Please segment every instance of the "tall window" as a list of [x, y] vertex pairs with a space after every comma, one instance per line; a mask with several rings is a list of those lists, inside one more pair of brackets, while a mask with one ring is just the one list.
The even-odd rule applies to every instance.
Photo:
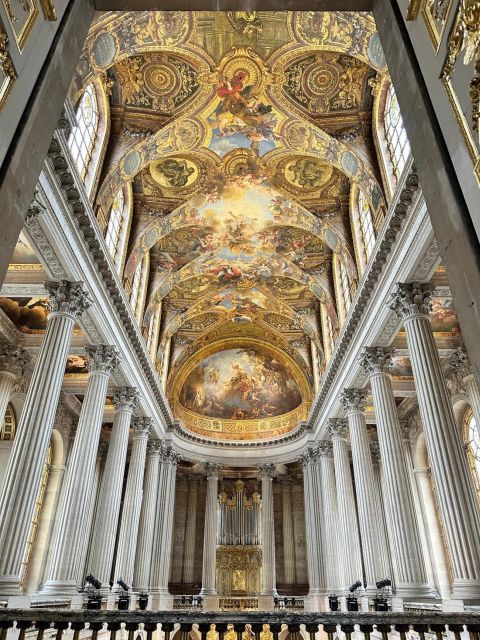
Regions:
[[385, 107], [384, 116], [385, 134], [389, 153], [392, 165], [393, 172], [397, 180], [401, 175], [410, 154], [410, 145], [407, 136], [396, 95], [392, 84], [388, 91]]
[[375, 245], [375, 229], [374, 227], [371, 209], [368, 201], [361, 189], [359, 192], [358, 203], [360, 227], [365, 254], [367, 261], [369, 260], [373, 252], [373, 249]]
[[340, 260], [338, 261], [339, 267], [340, 286], [343, 298], [344, 306], [345, 310], [345, 314], [347, 314], [352, 300], [347, 271], [342, 261]]
[[468, 409], [465, 414], [464, 421], [464, 433], [467, 450], [468, 459], [477, 491], [480, 493], [480, 432], [479, 425], [471, 409]]
[[118, 250], [120, 237], [124, 215], [124, 207], [125, 205], [123, 191], [124, 190], [120, 189], [114, 199], [111, 209], [105, 237], [107, 247], [113, 259], [115, 259]]
[[72, 156], [82, 180], [85, 180], [90, 162], [97, 134], [99, 121], [99, 117], [97, 101], [95, 91], [93, 84], [89, 84], [86, 88], [77, 108], [76, 115], [77, 125], [72, 130], [68, 139], [68, 143]]
[[130, 299], [130, 303], [134, 313], [136, 315], [139, 298], [142, 277], [143, 263], [143, 259], [138, 265], [135, 271], [132, 286]]

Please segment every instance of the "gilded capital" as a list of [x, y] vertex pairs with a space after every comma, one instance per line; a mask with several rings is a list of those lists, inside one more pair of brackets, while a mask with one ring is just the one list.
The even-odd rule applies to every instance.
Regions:
[[130, 411], [132, 414], [138, 404], [139, 397], [138, 390], [133, 387], [120, 387], [115, 390], [113, 396], [113, 403], [117, 411], [118, 410]]
[[341, 439], [347, 439], [348, 433], [348, 429], [347, 425], [346, 420], [339, 418], [330, 418], [328, 422], [328, 430], [329, 434], [332, 439], [336, 438]]
[[317, 450], [320, 458], [333, 458], [333, 446], [331, 441], [327, 440], [324, 440], [319, 442]]
[[275, 464], [273, 463], [266, 463], [262, 465], [259, 465], [260, 474], [262, 478], [273, 478], [276, 472]]
[[86, 291], [82, 282], [70, 282], [66, 280], [59, 281], [61, 282], [51, 281], [45, 282], [45, 287], [49, 295], [49, 307], [51, 312], [60, 313], [65, 313], [74, 316], [77, 320], [87, 308], [91, 306], [92, 301], [88, 292]]
[[364, 347], [359, 358], [359, 362], [362, 367], [368, 374], [385, 373], [389, 371], [392, 363], [392, 356], [393, 350], [388, 348], [378, 347]]
[[27, 351], [21, 347], [13, 347], [10, 345], [5, 343], [0, 345], [0, 371], [2, 371], [10, 373], [17, 378], [23, 377], [25, 367], [31, 359]]
[[111, 374], [120, 361], [120, 359], [116, 347], [109, 345], [87, 345], [85, 349], [88, 356], [88, 368], [90, 373], [97, 372]]
[[340, 396], [340, 399], [344, 408], [347, 413], [352, 412], [364, 412], [368, 395], [368, 389], [352, 388], [348, 388], [343, 391]]
[[387, 304], [389, 308], [395, 311], [399, 318], [404, 320], [415, 315], [424, 315], [428, 316], [430, 309], [430, 299], [434, 288], [429, 284], [421, 284], [417, 282], [411, 283], [397, 283], [394, 291], [392, 292], [391, 297]]
[[462, 345], [454, 350], [449, 359], [449, 363], [451, 367], [455, 373], [460, 382], [465, 378], [473, 374], [473, 370], [471, 364], [468, 354], [464, 345]]

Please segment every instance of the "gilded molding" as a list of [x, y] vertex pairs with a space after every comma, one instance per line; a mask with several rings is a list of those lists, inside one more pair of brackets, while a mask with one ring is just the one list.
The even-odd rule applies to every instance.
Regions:
[[3, 79], [0, 77], [0, 112], [4, 106], [13, 87], [13, 84], [18, 77], [8, 50], [8, 37], [2, 30], [1, 24], [0, 27], [0, 69]]

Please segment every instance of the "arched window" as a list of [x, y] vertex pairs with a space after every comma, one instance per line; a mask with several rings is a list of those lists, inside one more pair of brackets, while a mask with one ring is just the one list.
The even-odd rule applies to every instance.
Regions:
[[137, 267], [135, 271], [132, 283], [130, 297], [130, 302], [133, 312], [138, 323], [141, 327], [147, 289], [149, 270], [149, 254], [147, 253]]
[[86, 88], [78, 105], [76, 112], [76, 118], [77, 124], [72, 130], [68, 139], [68, 145], [79, 174], [84, 181], [87, 174], [97, 135], [99, 120], [99, 116], [97, 100], [94, 85], [90, 83]]
[[385, 102], [384, 119], [385, 132], [386, 140], [392, 166], [393, 172], [397, 181], [401, 175], [411, 151], [396, 95], [392, 84], [390, 85]]
[[143, 263], [143, 259], [138, 265], [135, 271], [132, 286], [130, 298], [130, 303], [135, 315], [136, 315], [139, 300], [141, 284], [142, 277]]
[[368, 261], [372, 255], [376, 239], [371, 208], [365, 194], [359, 189], [358, 201], [358, 205], [360, 228], [366, 260]]
[[114, 199], [111, 209], [105, 237], [106, 243], [113, 260], [115, 260], [117, 254], [124, 217], [125, 205], [123, 190], [120, 189]]
[[470, 407], [465, 413], [464, 420], [464, 437], [466, 445], [468, 458], [474, 481], [477, 491], [480, 495], [480, 430], [479, 425], [473, 412]]

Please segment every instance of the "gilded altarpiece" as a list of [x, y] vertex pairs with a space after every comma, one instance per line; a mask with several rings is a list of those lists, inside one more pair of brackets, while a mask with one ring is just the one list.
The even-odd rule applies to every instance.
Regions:
[[261, 589], [262, 555], [262, 551], [260, 546], [248, 545], [226, 545], [217, 547], [217, 554], [216, 558], [217, 566], [217, 578], [218, 592], [220, 596], [234, 596], [239, 597], [257, 595]]

